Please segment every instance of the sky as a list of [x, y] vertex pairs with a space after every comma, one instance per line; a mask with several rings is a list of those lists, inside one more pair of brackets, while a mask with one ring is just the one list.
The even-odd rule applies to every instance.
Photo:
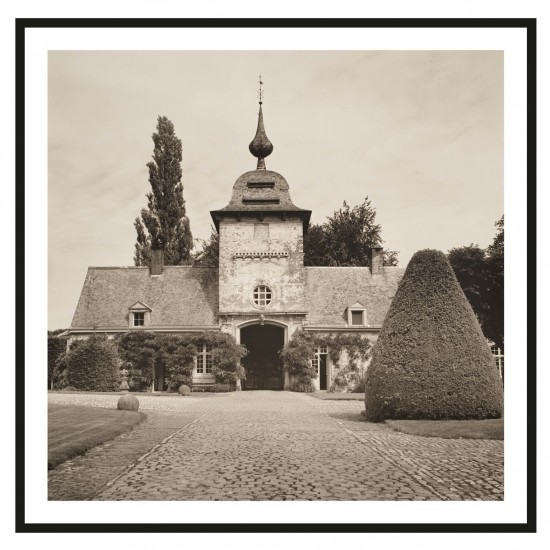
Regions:
[[367, 196], [376, 210], [385, 248], [399, 251], [399, 265], [405, 267], [415, 250], [433, 248], [445, 251], [472, 243], [485, 247], [491, 243], [504, 208], [503, 165], [503, 54], [499, 51], [126, 51], [50, 51], [48, 61], [48, 329], [69, 328], [88, 266], [132, 266], [136, 236], [133, 222], [145, 205], [149, 187], [146, 163], [151, 159], [157, 115], [169, 117], [183, 146], [182, 177], [187, 211], [194, 239], [208, 239], [211, 226], [210, 211], [227, 205], [234, 182], [243, 173], [256, 168], [256, 160], [247, 149], [256, 132], [258, 75], [262, 76], [264, 92], [263, 109], [266, 132], [275, 149], [266, 160], [267, 169], [281, 173], [289, 183], [293, 204], [313, 211], [311, 223], [321, 223], [345, 202], [354, 207]]

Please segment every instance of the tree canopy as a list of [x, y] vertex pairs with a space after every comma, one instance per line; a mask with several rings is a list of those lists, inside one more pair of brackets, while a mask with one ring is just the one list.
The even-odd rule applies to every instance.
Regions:
[[499, 347], [504, 351], [504, 217], [502, 216], [495, 224], [497, 231], [492, 244], [484, 250], [475, 244], [451, 249], [448, 254], [448, 259], [461, 286], [480, 323], [485, 336], [493, 341]]
[[186, 215], [185, 201], [183, 197], [182, 172], [181, 166], [182, 156], [182, 142], [175, 134], [173, 123], [164, 116], [159, 116], [157, 122], [157, 130], [152, 136], [154, 144], [153, 160], [147, 163], [151, 192], [147, 193], [148, 207], [141, 210], [141, 215], [135, 219], [134, 225], [137, 233], [137, 241], [135, 245], [134, 261], [136, 266], [149, 265], [151, 257], [151, 244], [162, 241], [164, 245], [164, 261], [166, 265], [186, 265], [191, 263], [191, 253], [193, 242], [189, 221]]
[[473, 311], [460, 287], [446, 256], [441, 251], [423, 250], [415, 253], [410, 261], [387, 314], [373, 352], [372, 362], [367, 371], [365, 404], [367, 419], [375, 422], [387, 419], [425, 419], [430, 420], [499, 418], [502, 412], [503, 396], [502, 382], [490, 351]]
[[[309, 229], [304, 240], [304, 263], [308, 266], [370, 266], [370, 249], [374, 247], [380, 247], [383, 242], [381, 235], [381, 226], [375, 223], [376, 211], [367, 196], [362, 204], [357, 205], [352, 208], [344, 201], [342, 207], [334, 212], [322, 225], [312, 224]], [[384, 265], [392, 266], [397, 265], [397, 251], [384, 251]]]
[[200, 238], [201, 248], [194, 256], [194, 265], [201, 267], [218, 267], [219, 263], [219, 235], [215, 228], [211, 226], [211, 234], [208, 241], [201, 239]]

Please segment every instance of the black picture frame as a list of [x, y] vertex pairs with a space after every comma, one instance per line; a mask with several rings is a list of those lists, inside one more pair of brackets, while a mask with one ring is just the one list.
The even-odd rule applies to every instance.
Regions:
[[[15, 133], [16, 153], [16, 216], [15, 220], [16, 250], [15, 274], [16, 286], [16, 360], [15, 364], [16, 394], [16, 461], [15, 528], [17, 533], [73, 533], [96, 532], [140, 533], [158, 532], [171, 533], [187, 532], [234, 533], [302, 532], [307, 533], [448, 533], [452, 532], [475, 533], [531, 533], [536, 532], [536, 326], [536, 102], [536, 41], [537, 19], [282, 19], [53, 19], [16, 19], [16, 129]], [[527, 506], [525, 523], [403, 523], [383, 524], [329, 523], [317, 524], [291, 523], [185, 524], [141, 523], [132, 524], [114, 523], [28, 523], [25, 517], [25, 391], [25, 296], [24, 284], [27, 267], [25, 261], [25, 92], [25, 42], [27, 29], [47, 28], [201, 28], [213, 28], [435, 28], [520, 28], [526, 30], [527, 52], [527, 235], [531, 248], [528, 255], [527, 270], [527, 301], [528, 325], [526, 354], [528, 367], [527, 374]]]

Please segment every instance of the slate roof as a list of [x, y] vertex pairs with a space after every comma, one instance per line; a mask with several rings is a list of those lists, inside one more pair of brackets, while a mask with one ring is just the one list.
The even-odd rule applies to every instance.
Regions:
[[279, 173], [265, 169], [249, 171], [240, 176], [234, 184], [230, 201], [228, 205], [220, 209], [210, 212], [217, 229], [219, 225], [219, 221], [225, 214], [254, 214], [271, 212], [297, 214], [302, 218], [305, 227], [307, 227], [312, 211], [297, 207], [292, 202], [289, 191], [289, 186], [285, 178]]
[[183, 266], [165, 266], [161, 276], [151, 276], [148, 267], [89, 267], [70, 329], [87, 328], [128, 328], [128, 309], [139, 301], [152, 307], [149, 328], [177, 326], [196, 327], [217, 325], [218, 299], [218, 269]]
[[377, 327], [381, 326], [405, 269], [396, 267], [384, 267], [382, 273], [373, 275], [368, 267], [306, 267], [306, 307], [308, 311], [308, 326], [334, 326], [345, 327], [347, 322], [346, 307], [357, 302], [365, 305], [367, 312], [367, 325]]

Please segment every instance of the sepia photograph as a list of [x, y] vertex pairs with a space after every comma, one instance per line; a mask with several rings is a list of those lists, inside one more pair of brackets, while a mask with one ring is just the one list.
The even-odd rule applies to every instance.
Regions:
[[250, 51], [48, 51], [48, 381], [48, 501], [502, 501], [504, 497], [504, 53], [500, 50], [265, 50]]

